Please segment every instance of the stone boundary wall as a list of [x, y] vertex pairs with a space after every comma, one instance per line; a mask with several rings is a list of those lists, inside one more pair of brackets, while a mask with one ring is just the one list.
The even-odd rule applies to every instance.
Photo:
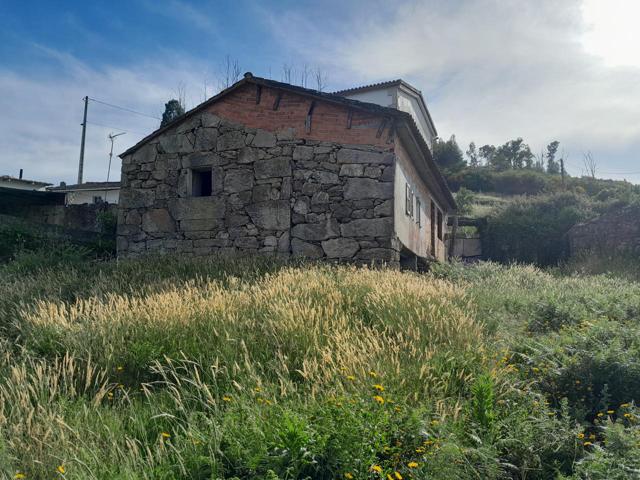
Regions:
[[[293, 255], [361, 262], [380, 261], [397, 264], [399, 260], [399, 247], [393, 233], [393, 174], [394, 154], [390, 147], [353, 146], [294, 138], [293, 129], [276, 133], [244, 127], [207, 112], [191, 117], [123, 158], [118, 223], [118, 254], [126, 258], [149, 252], [195, 255], [223, 254], [227, 255], [268, 254], [286, 256]], [[194, 170], [210, 168], [212, 172], [212, 196], [195, 197], [190, 195], [191, 175]]]
[[10, 230], [14, 229], [20, 231], [25, 230], [39, 237], [57, 241], [83, 245], [93, 245], [100, 242], [109, 241], [112, 246], [114, 239], [113, 235], [99, 233], [94, 231], [74, 229], [54, 224], [36, 223], [17, 216], [0, 214], [0, 230]]
[[70, 230], [103, 233], [104, 225], [101, 215], [112, 215], [114, 218], [117, 214], [117, 206], [110, 204], [87, 204], [85, 205], [28, 205], [20, 207], [10, 206], [12, 207], [7, 209], [0, 207], [0, 214], [8, 215], [20, 218], [33, 223], [59, 226]]
[[640, 206], [630, 206], [614, 212], [606, 213], [588, 222], [574, 226], [567, 234], [569, 244], [570, 254], [574, 255], [582, 251], [627, 251], [640, 253]]

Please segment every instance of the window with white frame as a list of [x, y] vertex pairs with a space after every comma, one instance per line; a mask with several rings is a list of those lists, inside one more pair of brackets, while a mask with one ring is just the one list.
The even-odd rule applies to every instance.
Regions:
[[406, 210], [406, 215], [410, 217], [411, 218], [413, 218], [414, 212], [414, 204], [413, 200], [414, 196], [413, 192], [409, 185], [410, 184], [406, 184], [406, 188], [405, 192], [406, 196], [405, 200]]

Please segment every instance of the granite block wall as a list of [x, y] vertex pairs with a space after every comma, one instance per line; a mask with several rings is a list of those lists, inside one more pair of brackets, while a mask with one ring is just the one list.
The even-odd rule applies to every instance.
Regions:
[[[394, 155], [391, 147], [351, 145], [297, 138], [291, 128], [276, 133], [245, 127], [206, 112], [195, 115], [150, 141], [123, 158], [118, 223], [118, 255], [127, 257], [150, 253], [178, 253], [190, 255], [228, 254], [233, 255], [258, 254], [289, 255], [364, 263], [374, 262], [399, 263], [399, 248], [393, 229], [393, 189]], [[211, 175], [210, 195], [197, 196], [193, 177], [204, 174]]]

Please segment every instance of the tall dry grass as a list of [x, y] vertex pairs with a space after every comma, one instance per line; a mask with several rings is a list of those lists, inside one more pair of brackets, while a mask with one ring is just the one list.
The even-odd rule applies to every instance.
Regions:
[[[252, 278], [227, 277], [163, 282], [161, 289], [109, 293], [108, 277], [93, 287], [94, 294], [68, 301], [44, 298], [20, 305], [10, 327], [19, 348], [6, 345], [0, 372], [0, 451], [5, 459], [2, 473], [26, 472], [33, 478], [48, 478], [62, 465], [67, 478], [191, 478], [195, 463], [207, 474], [224, 471], [230, 442], [238, 448], [237, 429], [249, 429], [256, 438], [266, 435], [267, 425], [281, 421], [287, 405], [295, 404], [298, 412], [342, 398], [366, 400], [361, 408], [374, 409], [372, 383], [384, 385], [384, 403], [426, 408], [438, 417], [458, 417], [461, 403], [476, 375], [485, 369], [488, 361], [482, 325], [473, 320], [474, 309], [463, 288], [446, 281], [394, 271], [317, 266], [302, 268], [288, 267]], [[392, 417], [378, 412], [375, 422], [392, 422]]]

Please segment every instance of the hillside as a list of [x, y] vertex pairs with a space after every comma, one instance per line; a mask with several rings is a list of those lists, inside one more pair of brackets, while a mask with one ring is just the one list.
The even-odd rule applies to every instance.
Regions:
[[225, 262], [159, 259], [146, 261], [82, 262], [33, 270], [32, 263], [0, 267], [0, 430], [1, 478], [305, 479], [437, 478], [632, 478], [640, 469], [640, 429], [634, 401], [640, 398], [639, 342], [640, 284], [609, 277], [552, 274], [530, 267], [440, 265], [430, 275], [327, 266], [274, 264], [264, 261]]

